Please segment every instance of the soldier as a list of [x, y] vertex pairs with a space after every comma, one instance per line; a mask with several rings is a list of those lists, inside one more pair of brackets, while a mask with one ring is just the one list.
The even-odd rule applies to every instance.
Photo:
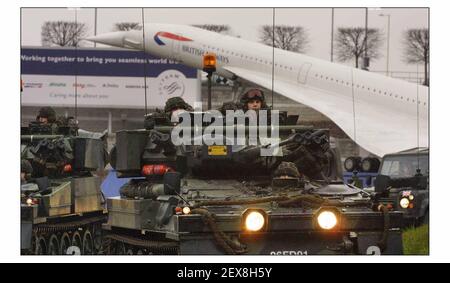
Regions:
[[267, 107], [265, 100], [264, 93], [261, 89], [255, 88], [253, 88], [246, 91], [241, 98], [241, 104], [242, 104], [245, 111], [249, 110], [253, 110], [257, 111], [263, 109], [268, 109], [268, 105]]
[[273, 173], [273, 177], [278, 178], [286, 179], [291, 178], [296, 178], [298, 179], [302, 177], [298, 170], [297, 166], [292, 162], [283, 162], [285, 161], [281, 162]]
[[31, 164], [28, 160], [24, 159], [22, 159], [21, 162], [21, 183], [23, 184], [27, 182], [27, 178], [28, 180], [31, 176], [33, 172], [33, 169]]
[[226, 101], [228, 102], [224, 102], [220, 108], [218, 110], [223, 114], [221, 115], [226, 115], [226, 111], [229, 110], [234, 110], [232, 111], [241, 110], [243, 108], [241, 104], [240, 103], [236, 103], [232, 101]]
[[170, 117], [171, 121], [175, 121], [179, 119], [175, 117], [181, 112], [190, 111], [193, 111], [193, 108], [189, 104], [185, 102], [183, 98], [179, 97], [172, 97], [167, 100], [165, 105], [164, 112]]
[[48, 124], [57, 122], [56, 121], [56, 114], [55, 110], [51, 107], [44, 107], [40, 109], [37, 117], [36, 118], [37, 121], [43, 124]]
[[172, 113], [177, 110], [180, 110], [193, 111], [193, 109], [189, 104], [185, 102], [183, 98], [179, 97], [171, 97], [173, 98], [169, 98], [166, 102], [164, 110], [167, 113]]

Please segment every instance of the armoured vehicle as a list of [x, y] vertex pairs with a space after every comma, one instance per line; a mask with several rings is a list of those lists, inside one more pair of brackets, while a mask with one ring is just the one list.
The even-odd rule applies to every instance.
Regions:
[[64, 255], [70, 253], [93, 254], [101, 247], [101, 223], [107, 219], [103, 206], [104, 202], [100, 189], [100, 177], [95, 175], [95, 170], [103, 170], [107, 157], [104, 141], [101, 134], [91, 133], [79, 130], [72, 119], [61, 119], [57, 122], [46, 124], [38, 122], [31, 122], [28, 127], [21, 127], [21, 154], [22, 162], [28, 169], [22, 169], [23, 178], [21, 186], [21, 254], [58, 255]]
[[386, 205], [391, 207], [395, 210], [403, 212], [407, 224], [415, 226], [429, 223], [429, 148], [414, 148], [412, 149], [385, 155], [382, 159], [378, 176], [376, 177], [374, 190], [380, 194], [380, 201]]
[[[154, 113], [146, 117], [145, 129], [121, 131], [116, 133], [116, 144], [111, 153], [111, 163], [119, 177], [133, 178], [120, 189], [120, 197], [107, 199], [108, 221], [103, 227], [105, 231], [104, 252], [108, 254], [176, 254], [186, 255], [227, 254], [309, 255], [320, 254], [402, 254], [401, 230], [402, 226], [402, 213], [390, 211], [376, 200], [377, 194], [369, 194], [353, 186], [337, 181], [340, 167], [337, 153], [330, 142], [328, 130], [296, 125], [298, 117], [290, 117], [280, 112], [280, 141], [276, 145], [282, 148], [282, 153], [276, 156], [262, 156], [262, 151], [276, 144], [250, 146], [222, 145], [174, 145], [171, 138], [174, 128], [166, 118]], [[252, 131], [252, 125], [231, 125], [231, 131]], [[207, 124], [199, 127], [188, 127], [187, 132], [198, 131], [204, 138]], [[194, 116], [205, 113], [190, 113]], [[266, 130], [257, 125], [259, 131]]]

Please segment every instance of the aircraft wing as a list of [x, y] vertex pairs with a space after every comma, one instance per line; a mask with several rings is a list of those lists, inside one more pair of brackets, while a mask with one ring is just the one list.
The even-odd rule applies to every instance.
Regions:
[[[420, 146], [428, 147], [428, 123], [423, 118], [429, 115], [414, 116], [400, 113], [402, 111], [393, 111], [386, 107], [379, 106], [373, 101], [365, 101], [363, 97], [356, 97], [351, 94], [347, 95], [326, 91], [309, 87], [299, 83], [288, 82], [280, 79], [275, 79], [273, 87], [275, 92], [295, 101], [310, 107], [321, 113], [329, 118], [335, 123], [351, 138], [360, 146], [372, 153], [381, 157], [387, 154]], [[229, 66], [223, 68], [238, 77], [267, 89], [272, 89], [272, 78], [268, 74], [255, 71], [250, 71], [242, 68]]]

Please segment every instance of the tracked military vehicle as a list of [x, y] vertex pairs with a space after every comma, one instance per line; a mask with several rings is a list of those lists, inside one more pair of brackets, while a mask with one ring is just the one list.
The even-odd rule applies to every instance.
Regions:
[[[371, 195], [351, 185], [346, 185], [338, 181], [339, 159], [330, 141], [328, 130], [296, 125], [297, 119], [281, 113], [279, 129], [281, 139], [276, 145], [282, 148], [282, 153], [275, 156], [262, 156], [262, 150], [270, 148], [276, 144], [251, 146], [219, 145], [174, 145], [171, 136], [175, 128], [163, 116], [151, 114], [146, 118], [146, 129], [121, 131], [116, 133], [116, 145], [111, 154], [111, 163], [117, 172], [117, 176], [132, 179], [120, 189], [120, 197], [107, 199], [109, 215], [107, 224], [102, 225], [105, 231], [104, 252], [108, 254], [170, 254], [193, 255], [216, 254], [281, 255], [344, 254], [402, 254], [401, 227], [402, 212], [392, 212], [376, 201], [375, 194]], [[252, 131], [252, 125], [233, 125], [231, 131]], [[187, 132], [200, 130], [200, 137], [205, 135], [205, 126], [187, 128]], [[190, 113], [194, 116], [205, 113]]]
[[21, 254], [55, 255], [76, 254], [95, 254], [101, 245], [101, 225], [106, 219], [103, 205], [104, 201], [100, 189], [100, 177], [95, 175], [95, 170], [103, 170], [107, 158], [104, 141], [102, 135], [79, 130], [72, 119], [46, 124], [37, 122], [33, 122], [21, 129], [21, 153], [22, 163], [27, 165], [28, 170], [22, 170], [23, 178], [21, 186]]

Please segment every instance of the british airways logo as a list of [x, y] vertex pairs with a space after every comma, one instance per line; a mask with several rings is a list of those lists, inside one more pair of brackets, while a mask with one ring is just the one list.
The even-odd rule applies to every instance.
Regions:
[[182, 36], [167, 32], [159, 32], [155, 34], [154, 38], [155, 42], [159, 45], [165, 45], [165, 44], [162, 39], [162, 38], [166, 38], [174, 40], [183, 41], [191, 41], [193, 40]]

